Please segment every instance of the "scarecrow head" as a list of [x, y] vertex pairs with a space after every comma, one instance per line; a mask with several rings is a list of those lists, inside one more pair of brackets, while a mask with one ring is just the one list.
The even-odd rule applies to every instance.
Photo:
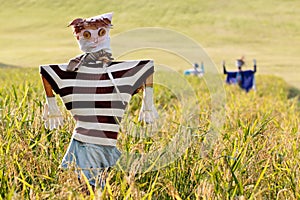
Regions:
[[244, 56], [240, 57], [242, 58], [236, 60], [236, 66], [237, 66], [240, 71], [242, 67], [245, 63], [244, 60]]
[[87, 53], [96, 52], [102, 50], [104, 50], [108, 52], [111, 52], [110, 43], [110, 39], [109, 32], [112, 26], [111, 22], [112, 20], [113, 13], [106, 13], [104, 14], [84, 19], [80, 18], [77, 18], [70, 22], [71, 23], [67, 26], [71, 26], [73, 29], [73, 33], [76, 38], [80, 48], [83, 52]]

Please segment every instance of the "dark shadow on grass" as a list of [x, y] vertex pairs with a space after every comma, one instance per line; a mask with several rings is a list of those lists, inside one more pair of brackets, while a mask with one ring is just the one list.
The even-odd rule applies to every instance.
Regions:
[[288, 91], [288, 97], [289, 99], [294, 98], [298, 98], [299, 106], [300, 104], [300, 89], [299, 89], [295, 87], [293, 87], [291, 86]]
[[1, 63], [0, 61], [0, 68], [20, 68], [20, 66], [17, 66], [9, 64]]

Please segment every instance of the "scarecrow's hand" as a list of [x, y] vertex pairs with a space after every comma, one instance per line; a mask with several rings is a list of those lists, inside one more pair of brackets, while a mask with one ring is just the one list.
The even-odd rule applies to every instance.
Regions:
[[153, 123], [159, 116], [157, 111], [153, 103], [153, 88], [151, 87], [145, 87], [144, 92], [142, 104], [141, 110], [139, 116], [139, 121], [144, 121], [147, 123]]
[[43, 120], [44, 118], [45, 124], [45, 128], [52, 130], [59, 127], [63, 125], [63, 117], [58, 107], [56, 102], [55, 97], [47, 97], [47, 103], [44, 107]]

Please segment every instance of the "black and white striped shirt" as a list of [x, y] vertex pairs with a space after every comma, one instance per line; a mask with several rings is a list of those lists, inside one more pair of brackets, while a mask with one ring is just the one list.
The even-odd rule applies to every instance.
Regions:
[[125, 111], [126, 107], [132, 96], [136, 91], [146, 80], [154, 71], [153, 61], [149, 60], [134, 60], [132, 61], [114, 61], [106, 67], [102, 67], [102, 63], [86, 64], [78, 69], [78, 71], [72, 72], [66, 71], [67, 64], [55, 65], [44, 65], [40, 66], [40, 73], [50, 84], [55, 92], [59, 94], [66, 107], [72, 114], [77, 123], [73, 135], [75, 139], [84, 142], [103, 145], [116, 146], [117, 138], [120, 126], [119, 124]]

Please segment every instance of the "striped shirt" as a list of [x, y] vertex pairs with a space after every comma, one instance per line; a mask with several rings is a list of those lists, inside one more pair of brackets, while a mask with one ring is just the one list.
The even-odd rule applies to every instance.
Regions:
[[66, 71], [67, 64], [55, 65], [44, 65], [40, 66], [40, 73], [50, 84], [55, 92], [60, 95], [61, 99], [76, 121], [76, 125], [73, 137], [77, 140], [84, 142], [103, 145], [116, 146], [117, 138], [121, 121], [127, 105], [131, 98], [138, 88], [144, 84], [146, 80], [154, 71], [153, 61], [149, 60], [137, 60], [135, 61], [115, 61], [110, 63], [107, 67], [103, 67], [102, 63], [86, 64], [78, 69], [78, 71], [72, 72]]

